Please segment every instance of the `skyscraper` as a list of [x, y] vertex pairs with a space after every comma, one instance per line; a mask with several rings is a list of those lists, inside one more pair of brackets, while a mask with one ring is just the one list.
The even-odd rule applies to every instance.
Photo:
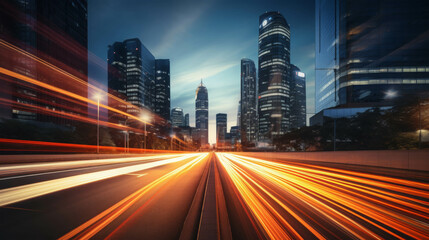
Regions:
[[184, 126], [184, 120], [183, 109], [178, 107], [174, 107], [176, 108], [172, 108], [171, 113], [171, 119], [172, 125], [173, 127], [177, 127]]
[[301, 72], [299, 68], [295, 65], [291, 65], [291, 85], [290, 89], [291, 113], [290, 117], [291, 119], [291, 129], [297, 129], [301, 127], [306, 125], [306, 90], [305, 77], [305, 73]]
[[[123, 42], [125, 46], [126, 51], [127, 73], [127, 101], [138, 107], [153, 110], [154, 90], [155, 63], [155, 59], [154, 57], [141, 42], [138, 38], [134, 38], [132, 39], [128, 39]], [[139, 110], [131, 108], [127, 111], [131, 113]]]
[[208, 94], [207, 89], [203, 84], [202, 79], [201, 82], [196, 91], [195, 104], [195, 108], [196, 112], [195, 116], [196, 122], [196, 129], [198, 132], [196, 135], [196, 140], [200, 140], [201, 146], [204, 146], [208, 144]]
[[256, 142], [258, 122], [257, 115], [257, 87], [256, 70], [255, 65], [253, 61], [249, 59], [243, 58], [241, 61], [241, 90], [240, 107], [241, 105], [240, 114], [241, 139], [242, 145], [254, 145]]
[[[156, 59], [144, 45], [136, 38], [124, 40], [123, 42], [116, 42], [108, 47], [108, 87], [110, 93], [140, 108], [144, 108], [152, 111], [156, 113], [166, 120], [170, 120], [170, 64], [169, 59]], [[140, 111], [136, 108], [128, 108], [124, 105], [122, 106], [114, 100], [108, 105], [136, 115]], [[115, 113], [109, 112], [109, 119], [112, 121], [125, 120], [125, 117]]]
[[185, 116], [184, 120], [185, 122], [184, 121], [184, 126], [189, 127], [189, 113], [186, 113]]
[[259, 17], [259, 33], [258, 64], [258, 95], [259, 139], [260, 142], [270, 143], [273, 138], [286, 133], [289, 129], [290, 121], [290, 91], [289, 87], [290, 83], [290, 28], [285, 18], [278, 12], [266, 12]]
[[[124, 44], [121, 42], [116, 42], [108, 47], [108, 57], [107, 61], [108, 65], [108, 93], [113, 95], [125, 101], [127, 100], [127, 77], [126, 72], [127, 68], [126, 61], [126, 50]], [[108, 111], [108, 118], [110, 122], [116, 122], [125, 121], [126, 117], [121, 114], [112, 111]], [[126, 105], [118, 102], [119, 101], [112, 101], [112, 98], [108, 98], [108, 105], [121, 111], [126, 112]]]
[[155, 95], [154, 112], [162, 117], [167, 120], [170, 119], [170, 63], [169, 59], [155, 59], [155, 88], [154, 97]]
[[[87, 19], [87, 0], [58, 1], [38, 0], [19, 1], [15, 0], [0, 1], [0, 38], [5, 41], [47, 62], [86, 82], [88, 71], [88, 61], [87, 46], [88, 42]], [[46, 92], [41, 88], [27, 87], [15, 83], [1, 83], [5, 93], [0, 96], [19, 104], [9, 104], [0, 108], [0, 117], [27, 120], [34, 120], [42, 122], [49, 122], [62, 125], [69, 125], [72, 121], [63, 117], [65, 113], [87, 117], [88, 113], [87, 102], [70, 101], [64, 98], [60, 98], [50, 91]], [[43, 70], [41, 65], [28, 57], [12, 56], [8, 58], [3, 56], [0, 60], [0, 64], [3, 68], [11, 64], [11, 70], [17, 73], [60, 88], [67, 88], [67, 90], [84, 97], [88, 95], [87, 88], [76, 88], [66, 87], [66, 83], [54, 78], [51, 73]], [[40, 107], [40, 110], [21, 106], [21, 104]], [[52, 111], [47, 115], [43, 110]]]
[[424, 0], [399, 1], [373, 0], [356, 1], [348, 0], [316, 0], [316, 7], [316, 104], [316, 113], [333, 106], [342, 108], [388, 106], [402, 97], [409, 97], [429, 90], [429, 39], [428, 35], [429, 17], [429, 3]]
[[216, 114], [216, 143], [218, 147], [220, 146], [224, 146], [226, 138], [227, 130], [227, 114], [223, 113], [220, 113]]

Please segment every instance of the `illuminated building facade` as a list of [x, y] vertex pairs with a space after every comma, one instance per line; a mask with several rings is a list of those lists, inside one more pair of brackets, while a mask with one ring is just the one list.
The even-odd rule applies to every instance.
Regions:
[[285, 18], [278, 12], [269, 12], [262, 14], [259, 18], [259, 32], [258, 63], [258, 107], [259, 129], [258, 134], [259, 142], [264, 143], [271, 143], [274, 138], [284, 134], [289, 130], [290, 120], [290, 91], [289, 87], [290, 83], [290, 28]]
[[429, 17], [429, 2], [424, 0], [399, 1], [373, 0], [356, 1], [348, 0], [316, 0], [316, 7], [316, 97], [316, 112], [333, 107], [374, 107], [391, 105], [402, 96], [409, 96], [429, 91], [429, 39], [428, 35]]
[[225, 143], [227, 132], [227, 114], [223, 113], [219, 113], [217, 114], [216, 115], [216, 142], [217, 146], [223, 146]]
[[291, 123], [290, 128], [293, 129], [297, 129], [306, 125], [306, 94], [305, 73], [301, 72], [299, 68], [295, 65], [291, 65], [291, 78], [290, 93], [291, 91], [290, 98], [291, 112], [290, 119]]
[[179, 127], [184, 126], [184, 120], [183, 109], [178, 107], [176, 107], [171, 109], [171, 123], [173, 127]]
[[155, 77], [154, 108], [154, 112], [162, 117], [167, 120], [171, 119], [170, 118], [170, 59], [155, 59]]
[[[40, 0], [29, 0], [25, 1], [11, 0], [0, 1], [0, 38], [5, 41], [67, 72], [87, 83], [88, 65], [88, 58], [87, 47], [88, 43], [87, 22], [87, 0], [58, 1]], [[52, 92], [46, 93], [41, 89], [12, 83], [2, 84], [2, 97], [17, 103], [2, 107], [0, 111], [0, 117], [53, 123], [61, 125], [69, 125], [75, 121], [61, 117], [63, 112], [85, 117], [89, 116], [87, 102], [76, 102], [57, 97]], [[37, 62], [26, 57], [19, 60], [20, 66], [14, 65], [10, 70], [45, 83], [52, 84], [60, 88], [64, 87], [63, 83], [58, 83], [51, 75], [37, 67]], [[67, 90], [84, 97], [88, 95], [88, 88], [78, 88], [74, 89], [68, 88]], [[20, 107], [20, 103], [35, 106], [50, 112], [50, 114], [40, 111]], [[4, 67], [8, 65], [9, 59], [1, 59], [0, 64]], [[17, 60], [11, 58], [11, 61]]]
[[207, 89], [203, 84], [202, 79], [201, 82], [196, 91], [195, 102], [195, 106], [196, 114], [195, 112], [196, 128], [196, 133], [194, 136], [194, 140], [200, 141], [201, 145], [202, 146], [206, 146], [208, 143], [208, 93]]
[[241, 135], [242, 139], [241, 141], [243, 145], [252, 145], [256, 144], [258, 123], [257, 112], [257, 87], [256, 70], [254, 62], [251, 60], [245, 58], [241, 60], [241, 88], [240, 95], [241, 93], [240, 110], [240, 118]]

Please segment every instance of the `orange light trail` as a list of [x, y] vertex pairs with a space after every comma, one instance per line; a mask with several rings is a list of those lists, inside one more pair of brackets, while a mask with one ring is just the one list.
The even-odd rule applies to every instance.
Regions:
[[166, 174], [149, 184], [133, 193], [119, 202], [112, 206], [93, 218], [89, 220], [63, 236], [59, 238], [59, 240], [72, 239], [89, 239], [95, 235], [104, 228], [112, 222], [132, 206], [145, 195], [150, 191], [159, 186], [165, 183], [172, 178], [180, 175], [184, 174], [190, 170], [197, 164], [208, 157], [209, 153], [205, 153], [201, 154], [191, 155], [195, 158], [193, 160]]
[[169, 159], [129, 166], [94, 172], [67, 177], [30, 184], [4, 189], [0, 190], [0, 206], [3, 206], [29, 199], [41, 196], [55, 192], [90, 183], [118, 176], [148, 169], [156, 167], [197, 157], [199, 159], [206, 155], [196, 154], [183, 154], [178, 157], [170, 158]]
[[[246, 204], [269, 238], [282, 239], [300, 238], [304, 236], [309, 236], [307, 232], [320, 239], [332, 237], [341, 238], [337, 233], [345, 233], [347, 238], [368, 239], [383, 239], [389, 237], [404, 239], [410, 238], [425, 239], [429, 233], [429, 184], [425, 183], [339, 169], [316, 166], [310, 164], [277, 162], [225, 153], [217, 153], [217, 156]], [[292, 226], [292, 222], [299, 223]]]

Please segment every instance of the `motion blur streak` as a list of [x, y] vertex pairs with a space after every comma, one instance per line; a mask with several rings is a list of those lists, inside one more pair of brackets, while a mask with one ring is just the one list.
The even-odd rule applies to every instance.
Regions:
[[89, 173], [41, 182], [0, 190], [0, 206], [3, 206], [17, 202], [40, 196], [62, 190], [101, 180], [102, 180], [126, 174], [151, 168], [157, 167], [163, 165], [185, 160], [200, 155], [198, 154], [186, 154], [179, 157], [136, 165]]
[[66, 168], [84, 167], [91, 166], [107, 164], [122, 163], [136, 161], [153, 160], [157, 159], [178, 157], [183, 155], [164, 154], [162, 155], [155, 155], [140, 157], [136, 157], [116, 158], [108, 159], [86, 160], [71, 161], [61, 162], [34, 163], [12, 165], [0, 166], [0, 176], [3, 175], [13, 173], [23, 173], [37, 171], [41, 171], [54, 170]]
[[[218, 158], [224, 167], [247, 206], [270, 238], [297, 238], [305, 235], [307, 230], [319, 239], [333, 237], [341, 239], [340, 232], [346, 233], [348, 238], [371, 239], [397, 238], [402, 239], [412, 238], [421, 239], [426, 239], [429, 234], [429, 184], [370, 174], [300, 163], [267, 161], [260, 159], [225, 153], [217, 153]], [[280, 211], [286, 211], [293, 219], [288, 218]]]
[[61, 240], [74, 238], [79, 239], [89, 239], [114, 220], [128, 209], [140, 199], [148, 192], [163, 183], [167, 181], [171, 178], [185, 173], [202, 160], [207, 158], [208, 152], [203, 154], [192, 154], [191, 157], [196, 157], [195, 159], [168, 173], [142, 188], [130, 195], [106, 210], [101, 213], [60, 238], [59, 239]]

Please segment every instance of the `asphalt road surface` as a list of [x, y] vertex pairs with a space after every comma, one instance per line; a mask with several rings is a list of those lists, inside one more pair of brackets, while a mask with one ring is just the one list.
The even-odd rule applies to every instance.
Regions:
[[428, 174], [421, 171], [415, 179], [412, 172], [383, 169], [373, 169], [360, 166], [341, 165], [254, 158], [250, 154], [230, 153], [187, 153], [183, 154], [160, 154], [136, 157], [58, 162], [10, 164], [0, 165], [0, 239], [413, 239], [427, 239], [429, 235], [429, 191]]

